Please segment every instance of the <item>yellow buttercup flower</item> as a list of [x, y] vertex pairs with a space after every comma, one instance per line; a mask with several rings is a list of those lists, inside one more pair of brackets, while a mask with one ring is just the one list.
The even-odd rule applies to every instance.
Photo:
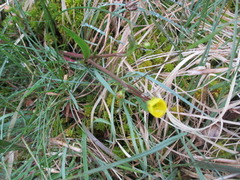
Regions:
[[155, 117], [159, 118], [163, 116], [166, 112], [167, 111], [167, 107], [166, 103], [163, 99], [155, 97], [153, 97], [153, 98], [147, 101], [147, 107], [149, 112]]

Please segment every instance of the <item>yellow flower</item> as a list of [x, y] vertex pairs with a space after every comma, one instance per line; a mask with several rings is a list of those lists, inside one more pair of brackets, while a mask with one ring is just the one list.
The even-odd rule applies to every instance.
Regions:
[[147, 107], [149, 112], [155, 117], [159, 118], [163, 116], [166, 112], [167, 111], [167, 107], [166, 103], [163, 99], [155, 97], [151, 98], [153, 99], [147, 101]]

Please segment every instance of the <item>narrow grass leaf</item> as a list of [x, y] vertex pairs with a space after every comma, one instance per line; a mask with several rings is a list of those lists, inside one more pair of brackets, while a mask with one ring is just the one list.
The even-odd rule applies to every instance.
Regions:
[[[139, 154], [132, 156], [133, 157], [123, 159], [113, 163], [107, 164], [103, 166], [93, 169], [87, 172], [87, 174], [91, 174], [106, 170], [120, 165], [132, 161], [136, 160], [149, 155], [155, 153], [168, 146], [176, 141], [180, 138], [186, 135], [188, 133], [181, 133], [177, 135], [169, 138], [163, 141], [155, 146], [151, 149]], [[79, 177], [81, 177], [85, 175], [85, 172], [84, 174]], [[74, 176], [73, 178], [75, 178]]]
[[25, 98], [31, 94], [37, 89], [40, 87], [41, 87], [41, 85], [44, 81], [45, 80], [41, 79], [39, 80], [33, 85], [28, 87], [27, 91], [26, 89], [24, 96], [23, 94], [23, 98]]
[[67, 163], [66, 160], [67, 148], [65, 147], [63, 151], [62, 158], [62, 162], [61, 171], [62, 179], [65, 179], [66, 177], [66, 168], [65, 164]]
[[96, 118], [94, 121], [94, 123], [103, 123], [109, 125], [110, 125], [112, 124], [108, 121], [102, 118]]
[[78, 111], [80, 109], [78, 105], [77, 101], [72, 93], [69, 91], [69, 93], [70, 97], [76, 108]]
[[172, 170], [170, 175], [168, 176], [167, 176], [166, 180], [170, 180], [177, 179], [178, 169], [176, 168], [173, 170]]
[[92, 10], [96, 10], [102, 12], [104, 12], [108, 14], [112, 14], [110, 15], [114, 17], [115, 16], [122, 20], [126, 21], [128, 24], [131, 24], [131, 21], [128, 19], [120, 15], [120, 13], [113, 11], [109, 11], [105, 9], [94, 7], [82, 7], [78, 6], [80, 7], [75, 7], [66, 9], [60, 12], [53, 17], [55, 18], [60, 15], [68, 11], [73, 10], [87, 9]]
[[132, 123], [132, 118], [130, 114], [128, 109], [124, 103], [123, 104], [124, 112], [126, 116], [127, 120], [128, 127], [130, 132], [130, 136], [132, 141], [132, 143], [134, 147], [135, 153], [139, 154], [139, 151], [136, 140], [134, 128], [135, 126], [133, 122]]
[[36, 165], [36, 167], [38, 167], [40, 174], [45, 178], [43, 179], [48, 179], [46, 176], [45, 172], [43, 171], [43, 167], [41, 166], [38, 159], [37, 160], [33, 151], [32, 151], [24, 139], [22, 137], [22, 140], [24, 144], [26, 147], [26, 148], [34, 161]]
[[94, 26], [87, 23], [82, 24], [82, 27], [85, 27], [83, 26], [88, 27], [94, 30], [104, 36], [106, 36], [112, 40], [120, 44], [123, 44], [121, 41], [117, 40], [113, 37], [109, 35], [106, 35], [106, 33], [100, 29], [95, 27]]
[[182, 26], [177, 23], [176, 23], [170, 19], [163, 16], [156, 12], [152, 11], [148, 11], [142, 8], [137, 8], [140, 10], [146, 13], [146, 14], [150, 14], [149, 15], [157, 17], [159, 19], [161, 19], [177, 27], [185, 32], [186, 34], [190, 32], [186, 31], [188, 30], [186, 29]]
[[147, 172], [149, 171], [144, 171], [140, 169], [138, 169], [135, 167], [136, 168], [130, 167], [128, 167], [120, 165], [121, 166], [117, 166], [120, 168], [125, 170], [129, 172], [140, 173], [141, 173], [153, 179], [157, 178], [155, 177], [153, 177], [155, 176], [149, 173]]
[[[97, 157], [96, 156], [95, 154], [91, 153], [91, 151], [89, 152], [91, 156], [93, 156], [96, 161], [97, 164], [101, 166], [104, 166], [105, 164], [106, 163]], [[107, 179], [108, 180], [112, 180], [112, 176], [110, 174], [107, 170], [105, 170], [103, 171], [105, 176]], [[87, 176], [89, 176], [88, 174]], [[101, 174], [100, 176], [102, 176]], [[72, 179], [71, 177], [70, 179]]]
[[114, 117], [115, 111], [115, 102], [116, 98], [114, 97], [112, 97], [111, 110], [110, 115], [109, 119], [110, 118], [111, 129], [111, 133], [112, 139], [115, 143], [116, 140], [116, 134], [115, 123], [116, 125]]
[[76, 34], [74, 32], [67, 28], [63, 26], [64, 31], [68, 34], [67, 35], [71, 37], [78, 45], [81, 49], [84, 57], [84, 59], [88, 59], [91, 53], [90, 48], [86, 42]]
[[4, 115], [3, 114], [0, 118], [0, 121], [4, 121], [4, 119], [10, 117], [14, 115], [14, 113], [9, 113]]
[[[191, 145], [191, 140], [188, 140], [188, 138], [184, 137], [185, 138], [181, 138], [181, 140], [185, 150], [189, 156], [192, 161], [194, 162], [195, 160], [192, 153], [191, 154], [191, 150], [189, 149], [185, 139], [186, 139], [190, 142]], [[203, 173], [199, 167], [195, 166], [196, 172], [199, 178], [200, 179], [204, 179], [204, 177]], [[193, 143], [192, 145], [194, 146]]]
[[215, 31], [201, 39], [191, 45], [187, 47], [187, 49], [191, 49], [196, 47], [201, 44], [207, 42], [212, 39], [215, 35], [219, 33], [223, 28], [227, 26], [228, 25], [226, 25], [222, 26], [221, 28], [219, 28]]
[[197, 161], [192, 164], [194, 165], [192, 166], [197, 167], [210, 170], [215, 170], [223, 172], [234, 173], [238, 173], [240, 172], [240, 168], [238, 168], [230, 166], [219, 164], [208, 162], [201, 161]]
[[105, 81], [105, 79], [100, 75], [96, 69], [94, 69], [94, 72], [95, 76], [99, 81], [108, 91], [114, 95], [115, 95], [115, 93], [112, 89], [107, 81]]
[[0, 153], [3, 153], [11, 151], [22, 150], [26, 150], [24, 147], [14, 144], [8, 141], [2, 140], [0, 140]]
[[45, 1], [40, 1], [42, 7], [44, 12], [44, 16], [46, 21], [46, 23], [50, 28], [51, 31], [53, 35], [55, 35], [57, 30], [56, 31], [55, 22], [50, 12], [49, 11], [49, 10], [46, 4], [45, 5]]
[[8, 62], [8, 60], [4, 60], [4, 62], [3, 62], [1, 67], [0, 70], [0, 78], [2, 76], [4, 68], [5, 68], [5, 66]]
[[[82, 132], [82, 143], [81, 141], [82, 149], [82, 156], [83, 166], [84, 172], [89, 172], [88, 171], [88, 161], [87, 156], [88, 158], [87, 149], [88, 149], [87, 146], [87, 136], [85, 132]], [[89, 179], [89, 176], [85, 173], [84, 174], [84, 179], [87, 180]]]
[[132, 106], [136, 107], [138, 106], [134, 103], [133, 103], [130, 101], [126, 99], [124, 99], [124, 103], [128, 104]]
[[136, 99], [140, 106], [143, 110], [148, 111], [147, 106], [147, 104], [142, 98], [136, 97]]

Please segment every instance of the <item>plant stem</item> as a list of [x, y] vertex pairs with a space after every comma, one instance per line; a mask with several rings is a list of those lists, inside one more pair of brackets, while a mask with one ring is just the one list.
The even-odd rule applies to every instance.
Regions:
[[[143, 93], [135, 88], [131, 85], [128, 84], [121, 79], [110, 71], [96, 63], [92, 60], [92, 58], [105, 57], [111, 57], [118, 56], [123, 57], [125, 53], [121, 52], [120, 53], [106, 54], [90, 56], [89, 60], [88, 58], [86, 62], [92, 65], [103, 72], [107, 74], [112, 78], [121, 84], [125, 89], [127, 91], [132, 94], [141, 98], [145, 101], [151, 100], [150, 99], [150, 98], [143, 95]], [[84, 55], [71, 52], [67, 52], [65, 51], [60, 53], [64, 54], [64, 58], [68, 61], [75, 61], [68, 57], [65, 56], [69, 56], [77, 58], [83, 58], [83, 56]]]

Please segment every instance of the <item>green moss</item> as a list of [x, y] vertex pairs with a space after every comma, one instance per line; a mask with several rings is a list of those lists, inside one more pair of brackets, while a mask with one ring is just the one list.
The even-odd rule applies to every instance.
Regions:
[[[85, 8], [84, 0], [65, 0], [66, 8], [63, 12], [61, 2], [57, 0], [51, 0], [46, 5], [50, 15], [54, 22], [57, 28], [61, 35], [61, 37], [56, 38], [63, 40], [68, 40], [69, 38], [64, 31], [63, 26], [64, 26], [71, 30], [82, 37], [84, 39], [91, 39], [91, 35], [95, 35], [95, 31], [88, 27], [80, 28], [86, 18], [86, 23], [87, 23], [97, 28], [100, 25], [106, 14], [107, 13], [92, 9]], [[47, 26], [49, 22], [49, 17], [45, 16], [41, 1], [37, 1], [34, 5], [32, 9], [27, 12], [29, 21], [34, 33], [38, 35], [38, 37], [43, 38], [44, 36], [44, 40], [48, 45], [52, 45], [56, 40], [55, 36], [59, 36], [59, 33], [53, 34], [50, 33], [51, 29]], [[88, 5], [91, 7], [91, 4]], [[103, 7], [106, 8], [108, 7]]]
[[[120, 157], [121, 158], [126, 158], [125, 154], [123, 152], [120, 147], [116, 146], [115, 146], [113, 150], [113, 153]], [[129, 149], [127, 148], [129, 147], [122, 147], [126, 149], [125, 150]], [[130, 153], [129, 151], [128, 153]]]
[[74, 126], [73, 128], [68, 128], [65, 130], [65, 134], [67, 137], [76, 138], [80, 138], [82, 133], [82, 129], [78, 126]]
[[[153, 64], [151, 60], [147, 60], [149, 61], [146, 61], [142, 63], [137, 67], [141, 69], [138, 71], [142, 72], [149, 71], [153, 68], [151, 67]], [[144, 68], [144, 67], [148, 67], [149, 68]]]
[[215, 98], [217, 98], [220, 94], [221, 90], [222, 92], [222, 87], [218, 85], [222, 84], [221, 83], [220, 81], [216, 80], [214, 81], [212, 81], [209, 85], [209, 87], [210, 91]]
[[[184, 108], [182, 106], [178, 105], [179, 106], [175, 106], [171, 107], [171, 111], [179, 113], [181, 113], [185, 112]], [[175, 117], [180, 119], [182, 121], [184, 117], [183, 115], [179, 115], [179, 116], [176, 114], [174, 114]]]
[[94, 123], [94, 129], [100, 131], [104, 131], [106, 128], [107, 130], [107, 128], [106, 124], [100, 123]]
[[90, 105], [87, 105], [83, 106], [84, 110], [84, 115], [86, 118], [91, 116], [92, 107], [91, 103]]
[[169, 52], [171, 50], [172, 46], [172, 44], [168, 43], [163, 47], [163, 51], [165, 52]]
[[[137, 48], [134, 53], [136, 55], [128, 58], [128, 62], [131, 64], [135, 64], [135, 58], [136, 60], [136, 61], [143, 56], [149, 56], [155, 54], [160, 54], [171, 51], [172, 45], [168, 40], [167, 37], [162, 34], [163, 33], [158, 30], [155, 30], [153, 33], [149, 33], [149, 35], [145, 37], [146, 41], [138, 45], [138, 48]], [[142, 63], [137, 67], [141, 69], [140, 71], [143, 72], [147, 71], [148, 72], [154, 70], [154, 68], [157, 67], [153, 65], [160, 65], [164, 63], [165, 58], [159, 57], [161, 58], [158, 58], [146, 61]], [[174, 64], [169, 64], [165, 65], [164, 72], [169, 72], [173, 70], [176, 65], [176, 63], [172, 63]], [[136, 39], [141, 39], [144, 34], [143, 32], [136, 37]], [[144, 67], [148, 67], [149, 68], [144, 68]]]
[[[214, 145], [213, 150], [216, 150], [215, 153], [212, 154], [212, 157], [222, 158], [229, 159], [235, 159], [234, 155], [230, 153], [223, 150], [221, 150], [217, 147], [215, 146]], [[226, 140], [225, 142], [225, 140], [221, 140], [217, 142], [217, 144], [223, 147], [225, 147]], [[236, 148], [233, 146], [229, 146], [226, 148], [233, 150]]]
[[[65, 13], [60, 13], [62, 12], [61, 5], [61, 1], [55, 0], [53, 0], [46, 4], [48, 10], [52, 18], [61, 34], [65, 37], [65, 33], [63, 29], [62, 30], [62, 25], [63, 25], [68, 28], [71, 29], [77, 33], [79, 33], [79, 26], [82, 22], [84, 17], [83, 9], [74, 9], [70, 10]], [[27, 12], [30, 25], [35, 33], [40, 37], [44, 37], [46, 42], [51, 45], [52, 43], [56, 41], [56, 34], [52, 34], [47, 31], [45, 35], [44, 33], [46, 27], [46, 23], [49, 21], [48, 17], [41, 15], [44, 15], [44, 11], [42, 5], [40, 1], [37, 1], [31, 9]], [[80, 1], [68, 0], [65, 1], [67, 9], [68, 8], [72, 8], [74, 7], [83, 6], [84, 1], [82, 0]], [[70, 18], [67, 18], [67, 13]], [[46, 29], [47, 30], [51, 31], [49, 30], [51, 29]]]
[[11, 39], [15, 39], [18, 38], [19, 34], [18, 29], [24, 27], [24, 23], [22, 19], [17, 14], [13, 15], [8, 13], [6, 13], [6, 16], [2, 22], [0, 22], [0, 31], [4, 32], [4, 37], [2, 33], [2, 35], [0, 35], [0, 39], [3, 40], [5, 39], [7, 41]]
[[50, 44], [52, 44], [57, 41], [57, 40], [56, 36], [52, 35], [52, 33], [49, 33], [44, 36], [44, 37], [46, 41]]
[[[84, 1], [82, 0], [76, 0], [78, 1], [70, 0], [66, 0], [65, 3], [67, 8], [75, 8], [77, 9], [73, 9], [66, 11], [67, 12], [60, 15], [56, 16], [56, 23], [59, 24], [63, 24], [68, 28], [76, 32], [77, 34], [79, 31], [79, 26], [81, 25], [84, 18], [84, 12], [83, 14], [84, 9], [76, 8], [79, 7], [83, 7], [84, 5]], [[64, 31], [60, 28], [61, 33], [64, 33]], [[69, 18], [68, 20], [67, 16], [68, 14]]]
[[168, 40], [167, 39], [164, 35], [162, 35], [158, 37], [158, 41], [164, 43]]
[[[236, 6], [236, 1], [232, 0], [233, 1], [227, 1], [227, 6], [225, 7], [233, 13], [235, 12], [235, 8], [237, 5]], [[240, 1], [238, 4], [239, 7], [240, 3]]]
[[201, 101], [202, 93], [203, 93], [203, 89], [201, 89], [197, 90], [194, 94], [194, 97], [199, 101]]
[[114, 97], [112, 94], [108, 93], [106, 100], [108, 106], [111, 106], [112, 102], [112, 101]]
[[170, 72], [175, 68], [175, 64], [166, 64], [164, 67], [164, 72]]

